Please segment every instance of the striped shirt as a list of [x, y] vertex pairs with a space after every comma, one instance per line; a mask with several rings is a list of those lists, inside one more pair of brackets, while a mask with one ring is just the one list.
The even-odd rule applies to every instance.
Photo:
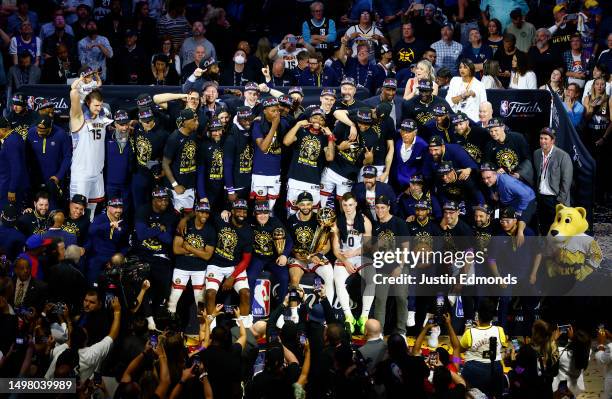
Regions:
[[170, 17], [168, 14], [166, 14], [160, 18], [157, 25], [158, 33], [160, 37], [167, 35], [171, 38], [173, 45], [179, 49], [185, 39], [191, 31], [190, 25], [184, 16], [179, 16], [175, 18]]

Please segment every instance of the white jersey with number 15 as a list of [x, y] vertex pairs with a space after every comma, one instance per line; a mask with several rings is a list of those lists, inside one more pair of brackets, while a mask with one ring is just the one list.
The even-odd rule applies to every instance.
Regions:
[[75, 176], [84, 178], [97, 176], [101, 174], [104, 166], [105, 158], [105, 141], [106, 127], [114, 121], [108, 118], [105, 115], [101, 114], [95, 118], [91, 119], [84, 115], [84, 122], [80, 129], [71, 135], [78, 140], [73, 152], [71, 167], [71, 175], [73, 180]]

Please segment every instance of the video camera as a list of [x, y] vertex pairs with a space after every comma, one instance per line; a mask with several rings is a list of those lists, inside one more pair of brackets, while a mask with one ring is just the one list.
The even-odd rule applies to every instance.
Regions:
[[131, 308], [140, 290], [143, 281], [148, 277], [150, 270], [150, 265], [142, 261], [137, 257], [131, 256], [126, 258], [124, 263], [116, 264], [111, 264], [102, 274], [102, 283], [100, 286], [104, 294], [106, 308], [110, 308], [110, 302], [115, 295], [120, 299], [122, 307]]

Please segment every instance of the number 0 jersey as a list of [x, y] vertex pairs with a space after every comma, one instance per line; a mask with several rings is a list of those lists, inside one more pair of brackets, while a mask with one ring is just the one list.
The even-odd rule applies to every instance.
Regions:
[[79, 178], [87, 178], [99, 176], [103, 171], [105, 160], [105, 143], [106, 127], [114, 121], [108, 118], [102, 111], [96, 118], [92, 118], [88, 111], [83, 114], [84, 119], [84, 123], [77, 131], [73, 132], [73, 137], [76, 136], [77, 143], [72, 156], [71, 171], [71, 175], [72, 179]]
[[344, 213], [339, 213], [336, 221], [339, 232], [339, 236], [341, 243], [341, 249], [357, 249], [362, 247], [362, 239], [365, 232], [364, 215], [358, 212], [355, 216], [352, 224], [349, 224]]

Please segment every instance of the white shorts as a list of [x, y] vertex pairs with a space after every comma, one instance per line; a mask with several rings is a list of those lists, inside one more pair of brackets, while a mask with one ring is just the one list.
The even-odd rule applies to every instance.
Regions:
[[75, 194], [79, 194], [85, 196], [89, 203], [96, 203], [103, 202], [105, 193], [103, 175], [101, 174], [94, 177], [84, 177], [72, 175], [70, 183], [70, 197], [72, 198]]
[[351, 191], [354, 182], [346, 178], [331, 170], [330, 168], [326, 167], [322, 173], [321, 182], [321, 195], [330, 196], [335, 192], [337, 199], [341, 197], [346, 193]]
[[316, 208], [320, 205], [320, 193], [321, 187], [320, 185], [304, 182], [289, 178], [287, 188], [287, 207], [291, 207], [291, 210], [295, 212], [298, 209], [296, 204], [297, 198], [304, 191], [308, 192], [312, 195], [313, 199], [313, 207]]
[[[385, 169], [385, 165], [371, 165], [374, 166], [377, 170], [377, 177], [382, 175], [384, 173]], [[363, 182], [364, 181], [363, 178], [362, 173], [363, 175], [363, 167], [362, 167], [359, 172], [357, 181], [359, 182]], [[388, 181], [388, 178], [383, 181], [385, 183], [389, 182]]]
[[[361, 272], [362, 269], [368, 266], [372, 265], [372, 260], [368, 258], [361, 256], [355, 256], [348, 259], [352, 264], [357, 271]], [[344, 265], [342, 261], [336, 260], [334, 264], [335, 267], [344, 267]]]
[[320, 265], [320, 264], [315, 265], [314, 263], [306, 261], [304, 261], [291, 257], [288, 259], [287, 266], [290, 268], [298, 268], [302, 269], [305, 273], [310, 273], [315, 272], [318, 268], [324, 266], [329, 265], [331, 266], [329, 262], [325, 264]]
[[[206, 272], [206, 290], [212, 289], [213, 290], [218, 291], [223, 281], [233, 273], [236, 267], [221, 267], [213, 265], [208, 265]], [[239, 292], [243, 288], [249, 289], [246, 270], [240, 273], [235, 279], [233, 287], [236, 292]]]
[[278, 199], [280, 191], [280, 187], [281, 183], [280, 179], [280, 175], [270, 176], [252, 174], [251, 191], [251, 198], [259, 200], [271, 200]]
[[173, 198], [174, 209], [178, 212], [184, 211], [189, 211], [193, 210], [195, 197], [194, 189], [190, 188], [185, 190], [183, 194], [178, 194], [175, 190], [171, 190]]
[[203, 290], [204, 286], [204, 281], [206, 274], [206, 270], [193, 271], [189, 271], [175, 268], [173, 272], [172, 281], [172, 288], [177, 289], [184, 290], [190, 278], [194, 290]]

